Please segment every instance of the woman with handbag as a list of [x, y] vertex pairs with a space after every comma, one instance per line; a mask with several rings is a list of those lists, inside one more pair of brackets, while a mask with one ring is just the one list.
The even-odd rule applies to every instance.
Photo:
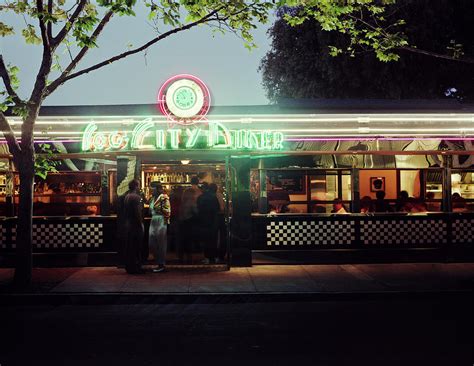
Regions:
[[157, 265], [153, 270], [154, 274], [165, 271], [166, 256], [167, 248], [167, 226], [169, 223], [171, 212], [170, 202], [169, 197], [164, 190], [162, 184], [157, 184], [154, 188], [153, 195], [150, 200], [150, 212], [152, 216], [149, 231], [149, 246], [154, 256], [155, 261]]

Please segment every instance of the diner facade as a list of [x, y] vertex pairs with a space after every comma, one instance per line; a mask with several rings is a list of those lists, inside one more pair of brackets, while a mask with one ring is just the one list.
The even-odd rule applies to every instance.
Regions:
[[[86, 106], [46, 106], [41, 109], [35, 131], [37, 154], [57, 161], [57, 171], [35, 179], [33, 243], [35, 253], [79, 253], [84, 265], [119, 251], [116, 233], [117, 198], [127, 191], [128, 181], [140, 179], [144, 203], [149, 199], [153, 182], [160, 182], [170, 194], [189, 187], [192, 176], [199, 176], [200, 182], [215, 183], [225, 202], [225, 232], [220, 239], [226, 242], [228, 265], [251, 265], [253, 261], [272, 261], [290, 256], [297, 261], [309, 261], [324, 252], [332, 252], [336, 262], [338, 253], [354, 251], [371, 259], [374, 252], [417, 251], [417, 256], [435, 252], [445, 259], [457, 253], [471, 253], [474, 245], [474, 106], [450, 101], [341, 101], [310, 100], [306, 101], [283, 101], [279, 105], [264, 106], [212, 107], [180, 120], [169, 118], [173, 112], [156, 105]], [[7, 146], [2, 143], [0, 189], [1, 238], [0, 255], [10, 255], [15, 249], [18, 202], [18, 175]], [[21, 120], [12, 116], [7, 118], [15, 132], [20, 132]], [[46, 156], [43, 143], [49, 145], [55, 152]], [[170, 242], [179, 240], [177, 233], [170, 229]]]

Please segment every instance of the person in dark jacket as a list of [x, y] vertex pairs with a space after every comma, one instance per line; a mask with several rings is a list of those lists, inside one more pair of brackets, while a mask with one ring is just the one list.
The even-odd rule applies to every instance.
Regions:
[[144, 272], [141, 266], [142, 264], [142, 255], [144, 230], [142, 213], [143, 215], [143, 201], [139, 191], [139, 181], [134, 179], [129, 184], [129, 190], [123, 198], [123, 207], [122, 212], [126, 238], [125, 249], [125, 267], [128, 274], [138, 274]]
[[217, 255], [218, 220], [218, 215], [220, 207], [218, 199], [216, 196], [217, 186], [214, 184], [210, 184], [203, 193], [197, 200], [197, 204], [198, 218], [201, 240], [203, 247], [205, 259], [203, 263], [207, 264], [215, 262]]
[[376, 199], [374, 203], [374, 211], [377, 212], [391, 212], [392, 210], [389, 203], [385, 200], [385, 192], [382, 190], [376, 192]]
[[202, 193], [201, 189], [198, 187], [199, 179], [196, 175], [191, 178], [191, 187], [188, 188], [183, 192], [181, 200], [179, 218], [179, 227], [180, 235], [178, 251], [178, 258], [183, 264], [186, 260], [187, 264], [192, 264], [192, 255], [194, 244], [197, 240], [198, 235], [197, 208], [197, 199]]

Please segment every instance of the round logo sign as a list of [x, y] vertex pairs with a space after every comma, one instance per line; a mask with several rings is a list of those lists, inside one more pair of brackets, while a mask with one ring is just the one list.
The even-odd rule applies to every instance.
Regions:
[[209, 90], [203, 82], [195, 76], [187, 74], [181, 74], [168, 79], [161, 87], [158, 94], [158, 102], [161, 112], [172, 122], [185, 125], [193, 124], [204, 119], [210, 108], [210, 95]]

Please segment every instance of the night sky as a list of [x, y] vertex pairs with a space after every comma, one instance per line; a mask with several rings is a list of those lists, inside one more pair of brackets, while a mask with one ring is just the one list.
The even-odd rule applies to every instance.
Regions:
[[[61, 87], [45, 101], [45, 105], [130, 104], [153, 103], [159, 87], [168, 77], [180, 73], [192, 73], [206, 82], [211, 91], [214, 105], [247, 105], [268, 103], [261, 85], [261, 77], [257, 70], [260, 61], [270, 46], [266, 31], [271, 26], [272, 18], [269, 23], [260, 26], [254, 33], [255, 41], [259, 47], [250, 52], [244, 48], [242, 41], [232, 34], [213, 34], [209, 27], [204, 26], [192, 29], [159, 42], [148, 51], [145, 57], [143, 53], [135, 55], [99, 70], [70, 81]], [[151, 39], [154, 32], [146, 17], [146, 10], [137, 11], [137, 17], [117, 17], [113, 19], [98, 41], [99, 49], [92, 49], [79, 68], [81, 69], [127, 50], [127, 45], [137, 46]], [[1, 20], [7, 23], [13, 23], [19, 27], [16, 36], [0, 38], [0, 48], [6, 62], [20, 66], [21, 96], [25, 98], [31, 90], [35, 75], [38, 69], [41, 55], [41, 46], [26, 45], [19, 36], [25, 23], [22, 18], [10, 15]]]

